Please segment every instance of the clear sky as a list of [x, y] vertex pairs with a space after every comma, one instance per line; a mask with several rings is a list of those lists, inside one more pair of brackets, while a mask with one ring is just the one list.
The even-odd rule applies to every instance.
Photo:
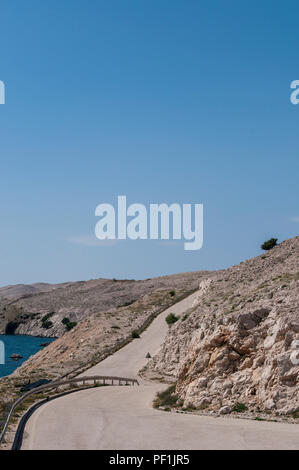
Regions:
[[[0, 79], [6, 84], [6, 105], [0, 105], [0, 147], [1, 169], [0, 200], [0, 284], [77, 280], [101, 277], [144, 278], [176, 272], [227, 267], [260, 253], [260, 243], [274, 235], [281, 240], [298, 234], [299, 222], [298, 194], [299, 106], [290, 104], [290, 82], [299, 78], [299, 1], [253, 0], [158, 0], [2, 0], [0, 7]], [[118, 195], [127, 195], [128, 203], [204, 203], [204, 247], [198, 251], [184, 251], [182, 242], [124, 241], [99, 246], [94, 236], [96, 206], [103, 202], [115, 203]]]

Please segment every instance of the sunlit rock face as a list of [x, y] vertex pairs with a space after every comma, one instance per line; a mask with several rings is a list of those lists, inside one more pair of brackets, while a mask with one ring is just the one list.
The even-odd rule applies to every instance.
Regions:
[[176, 323], [169, 328], [169, 332], [161, 351], [149, 365], [147, 374], [163, 376], [177, 380], [177, 392], [187, 408], [190, 404], [198, 409], [216, 410], [225, 415], [233, 409], [236, 403], [243, 403], [252, 411], [262, 411], [273, 414], [290, 414], [299, 410], [299, 304], [299, 236], [282, 243], [265, 254], [224, 271], [209, 281], [205, 280], [200, 284], [197, 298], [192, 309]]

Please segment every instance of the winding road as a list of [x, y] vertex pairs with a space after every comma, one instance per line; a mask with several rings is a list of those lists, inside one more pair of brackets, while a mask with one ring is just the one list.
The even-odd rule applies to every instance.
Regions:
[[[243, 419], [219, 418], [186, 414], [169, 413], [152, 408], [152, 401], [157, 391], [163, 389], [164, 385], [142, 381], [139, 387], [110, 387], [87, 389], [63, 396], [47, 403], [37, 409], [28, 420], [24, 432], [22, 450], [34, 449], [57, 450], [66, 449], [83, 450], [87, 449], [130, 450], [161, 449], [165, 450], [220, 449], [299, 449], [299, 427], [291, 424], [252, 421]], [[84, 375], [115, 375], [136, 378], [139, 370], [148, 362], [145, 357], [148, 351], [153, 356], [159, 349], [165, 337], [168, 328], [164, 318], [171, 312], [181, 314], [192, 306], [193, 301], [197, 292], [165, 311], [157, 317], [139, 339], [135, 339], [131, 343], [89, 370], [84, 372]]]

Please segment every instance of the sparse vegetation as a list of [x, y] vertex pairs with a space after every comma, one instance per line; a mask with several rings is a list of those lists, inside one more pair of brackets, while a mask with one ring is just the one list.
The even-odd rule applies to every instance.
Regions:
[[42, 317], [42, 320], [41, 318], [42, 323], [46, 322], [47, 321], [53, 316], [55, 312], [50, 312], [52, 313], [49, 313]]
[[178, 400], [178, 395], [174, 393], [176, 388], [176, 385], [172, 385], [162, 392], [159, 392], [156, 397], [153, 403], [154, 408], [158, 408], [163, 406], [168, 407], [170, 407], [176, 405]]
[[168, 314], [165, 320], [168, 325], [169, 325], [173, 324], [178, 321], [179, 317], [177, 317], [174, 313], [170, 313], [169, 316]]
[[261, 245], [261, 249], [264, 250], [268, 251], [269, 250], [273, 248], [273, 247], [277, 245], [277, 240], [279, 239], [275, 238], [272, 238], [266, 241]]
[[68, 319], [70, 318], [65, 317], [61, 322], [63, 324], [64, 324], [67, 330], [68, 331], [69, 331], [77, 325], [77, 322], [72, 322]]
[[[196, 407], [194, 405], [190, 404], [186, 407], [182, 408], [182, 411], [191, 412], [196, 410]], [[200, 409], [204, 409], [207, 407], [202, 408], [201, 406]]]
[[53, 327], [53, 322], [51, 321], [46, 321], [42, 322], [42, 327], [46, 329], [49, 329]]
[[49, 329], [53, 327], [54, 326], [52, 321], [48, 320], [54, 315], [55, 312], [51, 312], [42, 317], [41, 321], [42, 323], [42, 328], [47, 329]]
[[70, 322], [66, 325], [66, 329], [69, 331], [74, 328], [77, 324], [77, 322]]
[[129, 301], [128, 301], [123, 304], [119, 306], [119, 308], [122, 307], [127, 307], [133, 304], [136, 300], [137, 299], [133, 299]]
[[208, 408], [209, 407], [208, 403], [203, 403], [199, 406], [199, 410], [204, 410]]
[[244, 412], [248, 410], [247, 406], [243, 403], [237, 402], [234, 406], [232, 410], [233, 411], [239, 413], [240, 413]]

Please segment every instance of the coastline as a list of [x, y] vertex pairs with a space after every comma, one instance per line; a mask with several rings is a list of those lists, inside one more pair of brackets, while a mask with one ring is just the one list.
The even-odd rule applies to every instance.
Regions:
[[[27, 335], [4, 335], [0, 334], [0, 341], [4, 342], [5, 355], [5, 359], [4, 364], [0, 364], [0, 379], [9, 376], [26, 361], [33, 355], [48, 346], [42, 346], [42, 344], [46, 345], [52, 343], [56, 338], [47, 338], [39, 336]], [[15, 354], [22, 356], [17, 360], [12, 359], [10, 355]]]

